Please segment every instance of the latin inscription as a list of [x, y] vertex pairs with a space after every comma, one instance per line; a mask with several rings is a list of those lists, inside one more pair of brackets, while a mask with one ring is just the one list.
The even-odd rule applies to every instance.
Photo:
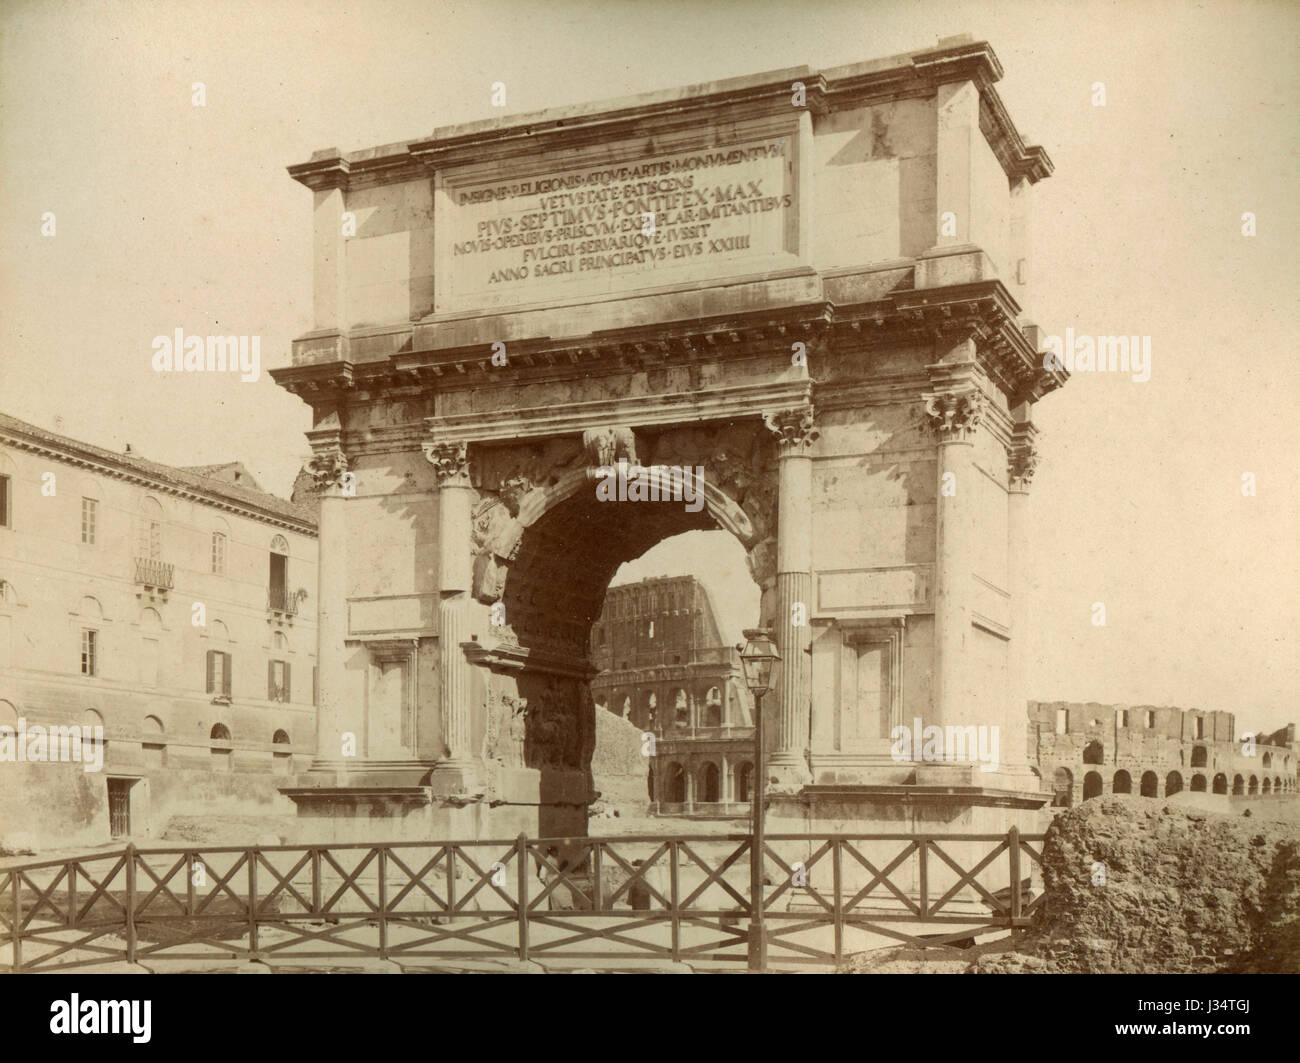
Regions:
[[442, 289], [456, 301], [471, 294], [503, 292], [527, 298], [544, 298], [551, 283], [583, 282], [597, 290], [641, 284], [647, 271], [666, 271], [700, 262], [711, 264], [785, 251], [787, 226], [793, 201], [788, 141], [772, 140], [754, 144], [679, 153], [621, 164], [555, 172], [518, 181], [468, 186], [449, 182], [451, 241], [448, 283]]

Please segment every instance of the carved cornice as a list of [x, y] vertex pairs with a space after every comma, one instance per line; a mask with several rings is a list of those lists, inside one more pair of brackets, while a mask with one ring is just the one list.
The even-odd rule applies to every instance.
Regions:
[[814, 442], [820, 437], [820, 432], [814, 422], [814, 408], [810, 404], [802, 406], [763, 412], [763, 424], [777, 436], [780, 456], [806, 455]]
[[470, 487], [469, 474], [469, 461], [466, 441], [454, 442], [439, 441], [422, 443], [422, 448], [426, 458], [434, 467], [440, 487]]

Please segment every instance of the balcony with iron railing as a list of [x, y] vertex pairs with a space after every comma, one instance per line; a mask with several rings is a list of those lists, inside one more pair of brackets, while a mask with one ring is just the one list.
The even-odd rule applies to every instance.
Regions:
[[297, 615], [299, 607], [299, 601], [297, 595], [284, 586], [273, 586], [268, 588], [267, 612], [282, 614], [286, 617], [292, 617]]
[[173, 587], [174, 565], [156, 559], [135, 557], [134, 562], [134, 582], [142, 586], [163, 591], [170, 591]]

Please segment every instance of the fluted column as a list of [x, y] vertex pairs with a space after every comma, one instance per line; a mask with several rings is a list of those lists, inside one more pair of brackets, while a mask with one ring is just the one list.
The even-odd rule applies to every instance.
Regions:
[[972, 587], [972, 520], [971, 515], [973, 434], [983, 415], [985, 401], [971, 365], [960, 364], [931, 366], [934, 391], [925, 395], [925, 410], [938, 436], [938, 477], [936, 487], [936, 533], [933, 697], [932, 717], [924, 722], [941, 726], [967, 723], [972, 712], [966, 650], [970, 635], [970, 598]]
[[1016, 425], [1008, 453], [1008, 556], [1009, 592], [1011, 596], [1011, 631], [1009, 673], [1009, 703], [1003, 727], [1007, 730], [1003, 759], [1011, 767], [1027, 765], [1030, 758], [1028, 747], [1028, 644], [1031, 619], [1029, 612], [1028, 575], [1030, 566], [1029, 509], [1029, 487], [1038, 462], [1036, 443], [1037, 430], [1026, 420]]
[[[351, 730], [361, 741], [365, 732], [361, 720], [348, 720], [343, 696], [346, 686], [347, 601], [346, 596], [347, 540], [343, 509], [349, 497], [344, 493], [351, 485], [347, 459], [340, 447], [337, 430], [313, 439], [314, 452], [309, 465], [320, 500], [318, 520], [317, 663], [316, 749], [313, 770], [336, 771], [343, 761], [342, 734]], [[364, 749], [358, 748], [355, 753], [364, 756]]]
[[466, 443], [425, 443], [425, 456], [435, 468], [439, 486], [439, 525], [440, 585], [442, 596], [439, 608], [439, 688], [443, 752], [436, 764], [433, 781], [441, 788], [461, 789], [475, 782], [477, 762], [471, 748], [472, 669], [460, 645], [470, 640], [473, 629], [470, 550], [472, 499]]
[[811, 781], [808, 758], [811, 687], [811, 628], [807, 620], [811, 613], [812, 574], [812, 445], [819, 436], [811, 406], [763, 414], [765, 425], [778, 436], [779, 481], [775, 640], [782, 659], [775, 707], [779, 713], [775, 748], [768, 764], [782, 789], [799, 787]]

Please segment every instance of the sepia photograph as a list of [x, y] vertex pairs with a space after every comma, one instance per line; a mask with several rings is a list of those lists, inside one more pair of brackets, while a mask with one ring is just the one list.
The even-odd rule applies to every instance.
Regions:
[[[1287, 1040], [1289, 981], [1250, 976], [1300, 974], [1300, 374], [1295, 361], [1300, 264], [1300, 5], [1282, 0], [548, 0], [4, 0], [0, 28], [0, 960], [32, 1038], [85, 1045], [187, 1044], [218, 1009], [264, 1007], [254, 984], [191, 975], [274, 974], [295, 1009], [396, 1007], [486, 983], [374, 982], [368, 974], [868, 975], [876, 1015], [913, 1010], [918, 991], [1058, 1037], [1051, 1015], [1062, 992], [1096, 994], [1076, 1030], [1093, 1039]], [[559, 1017], [566, 983], [545, 983], [534, 1022]], [[854, 1010], [856, 980], [836, 980], [829, 1001]], [[342, 1049], [322, 1018], [309, 1037]]]

